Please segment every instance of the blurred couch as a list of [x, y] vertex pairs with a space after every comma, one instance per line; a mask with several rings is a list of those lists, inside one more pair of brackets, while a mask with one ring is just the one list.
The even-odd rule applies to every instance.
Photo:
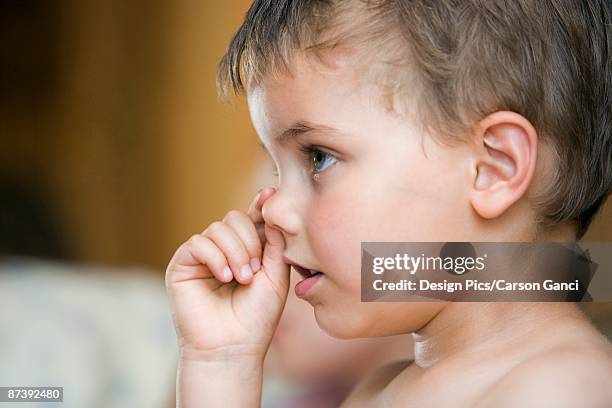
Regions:
[[174, 406], [174, 383], [177, 354], [176, 339], [163, 283], [156, 274], [144, 269], [117, 268], [46, 261], [33, 258], [7, 258], [0, 261], [0, 383], [4, 386], [64, 386], [64, 403], [18, 404], [23, 408], [34, 406], [72, 408], [167, 407]]

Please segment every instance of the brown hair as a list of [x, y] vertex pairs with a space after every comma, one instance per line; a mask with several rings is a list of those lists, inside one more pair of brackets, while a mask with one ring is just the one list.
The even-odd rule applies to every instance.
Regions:
[[549, 141], [558, 160], [554, 177], [547, 190], [534, 199], [541, 212], [543, 224], [550, 225], [567, 220], [577, 222], [577, 238], [582, 237], [594, 216], [612, 190], [612, 12], [609, 0], [348, 0], [344, 1], [326, 0], [299, 1], [283, 0], [257, 0], [252, 5], [219, 65], [217, 81], [223, 97], [231, 90], [239, 94], [248, 86], [258, 84], [265, 75], [283, 70], [290, 72], [290, 59], [295, 51], [306, 51], [321, 55], [321, 51], [345, 46], [363, 53], [361, 60], [383, 68], [385, 79], [381, 84], [396, 101], [409, 100], [402, 95], [418, 95], [418, 113], [424, 126], [442, 135], [456, 139], [466, 134], [481, 119], [497, 110], [510, 110], [521, 114], [531, 122], [543, 141]]

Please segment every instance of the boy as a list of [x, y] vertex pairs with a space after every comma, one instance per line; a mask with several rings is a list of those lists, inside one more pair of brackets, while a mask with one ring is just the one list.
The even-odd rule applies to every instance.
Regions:
[[604, 0], [328, 1], [283, 1], [255, 1], [220, 65], [219, 83], [246, 92], [253, 125], [279, 169], [278, 186], [261, 190], [246, 213], [235, 209], [180, 246], [167, 268], [166, 282], [172, 305], [181, 354], [177, 382], [177, 403], [181, 406], [259, 406], [262, 363], [286, 300], [290, 266], [304, 277], [294, 292], [313, 306], [318, 325], [336, 337], [347, 338], [414, 333], [414, 362], [393, 364], [371, 375], [345, 400], [345, 406], [484, 407], [606, 407], [612, 405], [612, 355], [610, 346], [573, 303], [468, 303], [446, 302], [360, 303], [360, 242], [365, 241], [484, 241], [499, 242], [572, 241], [580, 239], [612, 188], [610, 4]]

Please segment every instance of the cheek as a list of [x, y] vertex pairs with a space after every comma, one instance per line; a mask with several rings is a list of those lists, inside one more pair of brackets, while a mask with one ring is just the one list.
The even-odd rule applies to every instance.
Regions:
[[360, 215], [363, 211], [358, 200], [353, 199], [360, 196], [357, 191], [352, 191], [351, 184], [347, 182], [341, 186], [335, 185], [334, 191], [322, 192], [307, 210], [308, 221], [306, 228], [309, 244], [321, 267], [329, 273], [329, 278], [337, 284], [341, 283], [344, 288], [348, 285], [359, 291], [361, 238], [364, 236], [362, 226], [357, 220], [361, 219]]
[[[466, 210], [461, 204], [465, 200], [461, 198], [457, 186], [457, 172], [444, 167], [444, 162], [427, 160], [419, 157], [388, 157], [384, 163], [378, 162], [369, 163], [361, 168], [346, 169], [340, 177], [321, 181], [322, 188], [306, 210], [306, 232], [309, 243], [322, 268], [327, 269], [331, 279], [345, 286], [350, 285], [352, 290], [360, 291], [361, 241], [447, 241], [454, 237], [464, 224]], [[376, 172], [370, 171], [371, 168], [378, 168]]]
[[366, 193], [359, 198], [364, 202], [359, 216], [362, 229], [368, 233], [363, 240], [374, 241], [404, 241], [408, 242], [445, 241], [457, 231], [457, 224], [465, 220], [468, 208], [466, 199], [462, 196], [461, 185], [457, 170], [447, 169], [441, 161], [427, 160], [420, 157], [414, 157], [404, 160], [390, 160], [384, 174], [370, 175], [368, 179], [364, 179]]

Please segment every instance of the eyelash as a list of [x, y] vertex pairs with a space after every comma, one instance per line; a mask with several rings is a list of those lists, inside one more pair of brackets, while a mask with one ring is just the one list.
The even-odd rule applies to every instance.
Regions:
[[[332, 166], [337, 163], [337, 158], [332, 154], [317, 147], [313, 145], [301, 145], [299, 149], [305, 154], [308, 159], [307, 164], [313, 167], [309, 169], [312, 176], [317, 176], [325, 171]], [[315, 163], [314, 163], [316, 155], [323, 154], [327, 158], [333, 158], [333, 163], [329, 165], [325, 168], [321, 170], [314, 168]], [[325, 159], [322, 163], [326, 163]]]
[[[333, 163], [322, 170], [318, 170], [315, 168], [310, 168], [309, 170], [313, 177], [318, 178], [319, 175], [337, 162], [337, 158], [332, 154], [317, 147], [313, 145], [300, 145], [299, 150], [306, 155], [307, 159], [306, 161], [308, 166], [314, 166], [314, 160], [317, 154], [322, 154], [326, 157], [330, 157], [334, 159]], [[278, 171], [275, 165], [273, 171], [274, 176], [278, 177]]]

